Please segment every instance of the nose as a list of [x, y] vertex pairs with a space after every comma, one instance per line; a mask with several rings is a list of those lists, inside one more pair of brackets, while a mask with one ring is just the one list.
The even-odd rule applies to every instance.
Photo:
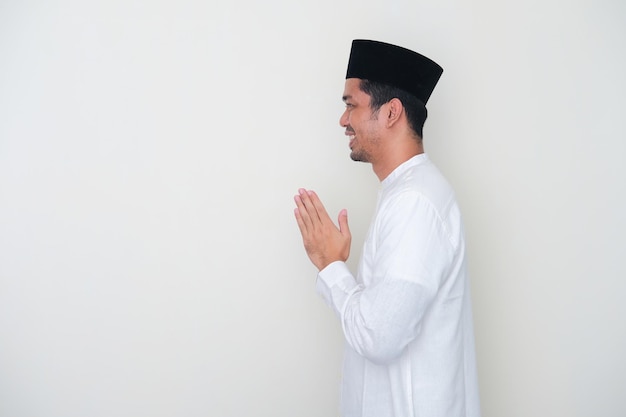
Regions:
[[341, 127], [347, 127], [349, 124], [348, 110], [346, 109], [340, 118], [339, 122]]

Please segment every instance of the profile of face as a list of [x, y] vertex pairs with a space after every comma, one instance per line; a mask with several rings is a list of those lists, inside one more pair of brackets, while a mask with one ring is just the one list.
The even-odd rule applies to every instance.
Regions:
[[346, 79], [343, 98], [346, 108], [340, 119], [340, 125], [345, 128], [345, 135], [349, 137], [349, 146], [351, 150], [350, 156], [352, 160], [357, 161], [374, 163], [376, 156], [376, 148], [380, 141], [380, 130], [378, 116], [378, 112], [371, 111], [370, 102], [370, 96], [360, 89], [360, 79], [354, 78]]

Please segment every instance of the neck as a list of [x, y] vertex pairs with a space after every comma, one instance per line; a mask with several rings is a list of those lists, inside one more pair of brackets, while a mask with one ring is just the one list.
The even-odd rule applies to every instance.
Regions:
[[413, 157], [420, 154], [424, 153], [423, 144], [412, 139], [412, 143], [409, 143], [407, 146], [401, 147], [396, 146], [387, 150], [385, 153], [384, 157], [371, 164], [374, 172], [381, 182], [399, 166]]

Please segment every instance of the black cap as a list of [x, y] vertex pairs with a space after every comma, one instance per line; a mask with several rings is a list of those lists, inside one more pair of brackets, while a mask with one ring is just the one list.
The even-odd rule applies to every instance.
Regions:
[[347, 71], [346, 78], [356, 78], [379, 82], [399, 88], [415, 96], [426, 104], [443, 71], [442, 67], [430, 59], [416, 52], [394, 45], [377, 41], [367, 40], [353, 40]]

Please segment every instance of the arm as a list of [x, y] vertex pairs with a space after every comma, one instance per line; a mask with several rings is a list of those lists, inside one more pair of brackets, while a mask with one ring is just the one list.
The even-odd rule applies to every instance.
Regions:
[[376, 363], [387, 363], [397, 358], [411, 341], [418, 337], [422, 319], [436, 296], [447, 268], [453, 258], [453, 251], [442, 223], [435, 209], [425, 200], [415, 193], [408, 193], [397, 197], [393, 203], [378, 214], [368, 245], [374, 245], [375, 249], [371, 253], [367, 248], [363, 255], [374, 257], [366, 261], [372, 268], [365, 267], [363, 273], [371, 284], [367, 286], [359, 285], [343, 263], [336, 262], [319, 272], [317, 285], [318, 291], [340, 318], [346, 340], [358, 353]]

